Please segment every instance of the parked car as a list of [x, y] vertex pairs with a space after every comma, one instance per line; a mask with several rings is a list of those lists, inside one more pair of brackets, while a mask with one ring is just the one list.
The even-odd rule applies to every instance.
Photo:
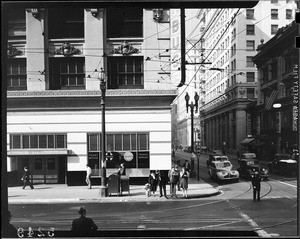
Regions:
[[250, 155], [244, 155], [244, 158], [242, 155], [242, 158], [238, 160], [239, 168], [237, 169], [239, 173], [241, 178], [249, 179], [250, 181], [251, 177], [251, 174], [255, 171], [259, 172], [263, 180], [267, 180], [269, 176], [269, 171], [267, 167], [263, 165], [260, 165], [259, 161], [255, 158], [251, 158], [251, 157], [248, 158], [246, 157]]
[[276, 154], [274, 160], [268, 164], [269, 168], [271, 172], [286, 173], [296, 173], [297, 171], [297, 160], [292, 158], [292, 155], [288, 154]]
[[225, 181], [229, 180], [238, 181], [239, 179], [239, 173], [237, 170], [233, 170], [233, 166], [230, 161], [226, 160], [224, 161], [214, 161], [210, 163], [208, 172], [211, 178], [219, 182], [221, 181]]
[[207, 167], [209, 167], [212, 162], [219, 161], [229, 161], [229, 160], [227, 156], [219, 155], [221, 154], [212, 154], [208, 156], [210, 157], [209, 158], [206, 162]]

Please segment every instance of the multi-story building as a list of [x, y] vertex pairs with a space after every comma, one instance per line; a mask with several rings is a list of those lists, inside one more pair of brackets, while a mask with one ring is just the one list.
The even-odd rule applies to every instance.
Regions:
[[202, 39], [204, 51], [203, 53], [206, 60], [211, 63], [202, 68], [204, 71], [200, 77], [203, 81], [202, 87], [205, 93], [201, 98], [200, 112], [201, 138], [202, 145], [212, 148], [222, 149], [226, 152], [230, 151], [234, 153], [243, 149], [246, 142], [242, 142], [251, 134], [251, 121], [250, 116], [246, 114], [245, 109], [248, 104], [256, 100], [258, 96], [257, 85], [257, 70], [255, 65], [252, 60], [256, 53], [256, 49], [262, 38], [266, 41], [276, 34], [279, 28], [285, 26], [293, 21], [296, 7], [295, 1], [279, 0], [272, 0], [268, 1], [260, 1], [255, 7], [247, 9], [207, 9], [202, 11], [200, 19], [202, 22]]
[[[33, 173], [33, 183], [64, 183], [71, 185], [84, 183], [86, 163], [92, 167], [92, 181], [100, 182], [100, 170], [106, 161], [107, 176], [116, 172], [120, 162], [125, 161], [126, 173], [131, 179], [148, 177], [150, 169], [170, 170], [171, 166], [171, 104], [177, 94], [177, 90], [165, 77], [170, 75], [170, 64], [166, 64], [170, 57], [170, 21], [169, 10], [159, 9], [144, 9], [136, 7], [124, 8], [109, 7], [105, 8], [88, 8], [72, 6], [57, 7], [29, 8], [19, 7], [14, 3], [3, 12], [5, 22], [2, 26], [7, 26], [7, 60], [3, 63], [5, 79], [7, 86], [7, 163], [9, 184], [16, 184], [21, 176], [24, 166], [28, 166]], [[102, 124], [100, 79], [106, 79], [105, 115], [106, 139], [106, 150], [114, 155], [113, 160], [105, 161], [101, 155], [101, 140]]]
[[288, 153], [292, 154], [294, 150], [298, 150], [299, 138], [299, 59], [299, 49], [295, 48], [295, 39], [300, 33], [299, 27], [295, 21], [285, 27], [279, 29], [275, 36], [268, 41], [262, 44], [258, 48], [258, 52], [253, 59], [258, 68], [258, 95], [257, 104], [247, 108], [248, 115], [251, 115], [255, 140], [250, 143], [261, 157], [265, 159], [272, 159], [276, 153]]
[[[190, 102], [195, 103], [194, 97], [196, 92], [199, 93], [199, 64], [201, 59], [199, 57], [200, 53], [200, 49], [199, 33], [200, 29], [199, 20], [199, 9], [185, 9], [185, 46], [186, 50], [185, 59], [185, 84], [178, 89], [178, 95], [173, 104], [176, 111], [176, 136], [174, 144], [175, 147], [181, 146], [186, 147], [191, 145], [191, 136], [192, 132], [191, 123], [191, 114], [190, 110], [187, 112], [185, 96], [188, 93], [190, 97]], [[171, 75], [173, 84], [180, 82], [181, 78], [181, 67], [179, 59], [181, 59], [180, 52], [181, 39], [180, 36], [180, 27], [177, 32], [171, 31], [171, 44], [172, 48], [171, 55], [172, 56]], [[181, 24], [180, 19], [180, 10], [171, 9], [171, 25]], [[197, 129], [200, 129], [199, 121], [195, 121], [194, 124], [195, 140], [197, 139], [196, 135]], [[194, 110], [194, 117], [198, 119], [198, 113]]]

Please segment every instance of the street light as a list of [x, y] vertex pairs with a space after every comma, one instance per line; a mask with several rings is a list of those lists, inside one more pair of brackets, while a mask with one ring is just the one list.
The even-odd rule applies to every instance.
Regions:
[[[195, 100], [195, 104], [192, 102], [189, 104], [190, 97], [188, 93], [187, 91], [186, 94], [185, 98], [186, 102], [186, 106], [187, 114], [190, 106], [191, 114], [191, 151], [193, 155], [194, 153], [194, 107], [196, 114], [198, 111], [198, 106], [199, 96], [196, 91], [195, 93], [194, 100]], [[197, 157], [198, 169], [197, 177], [199, 181], [199, 157]], [[192, 167], [191, 170], [193, 171], [194, 169], [193, 156], [191, 160], [191, 163]]]
[[101, 182], [100, 191], [99, 193], [100, 197], [107, 197], [107, 188], [105, 183], [106, 179], [106, 142], [105, 138], [106, 134], [105, 127], [105, 97], [106, 87], [105, 74], [103, 68], [101, 68], [101, 70], [99, 73], [100, 84], [101, 96], [101, 102], [100, 102], [102, 110], [102, 141], [101, 139], [102, 145], [102, 167], [100, 171], [101, 178]]

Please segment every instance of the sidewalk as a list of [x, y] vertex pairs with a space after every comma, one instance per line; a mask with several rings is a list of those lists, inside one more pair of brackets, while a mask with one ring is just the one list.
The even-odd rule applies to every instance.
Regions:
[[118, 196], [115, 193], [108, 197], [100, 197], [99, 194], [100, 186], [93, 186], [91, 190], [84, 186], [68, 186], [65, 184], [44, 184], [34, 185], [35, 187], [32, 191], [29, 186], [23, 191], [22, 186], [16, 187], [8, 187], [8, 204], [16, 204], [55, 203], [78, 203], [82, 202], [86, 203], [91, 202], [97, 203], [116, 202], [146, 202], [174, 200], [190, 200], [196, 198], [200, 198], [218, 195], [220, 191], [200, 178], [199, 182], [196, 178], [189, 178], [188, 198], [184, 198], [181, 191], [177, 192], [178, 198], [171, 198], [169, 195], [169, 185], [167, 185], [167, 192], [168, 200], [164, 197], [159, 197], [159, 187], [156, 192], [156, 196], [147, 197], [145, 194], [144, 185], [130, 185], [130, 196], [126, 190], [123, 194]]

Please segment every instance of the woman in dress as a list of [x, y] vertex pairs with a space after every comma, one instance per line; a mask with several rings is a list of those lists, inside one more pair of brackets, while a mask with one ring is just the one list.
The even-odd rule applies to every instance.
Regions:
[[155, 195], [155, 193], [157, 189], [158, 179], [158, 174], [155, 172], [151, 172], [148, 179], [148, 183], [150, 184], [150, 192], [151, 192], [154, 197]]
[[185, 167], [182, 167], [182, 169], [180, 173], [180, 185], [182, 189], [183, 197], [186, 197], [187, 198], [188, 181], [189, 174]]

